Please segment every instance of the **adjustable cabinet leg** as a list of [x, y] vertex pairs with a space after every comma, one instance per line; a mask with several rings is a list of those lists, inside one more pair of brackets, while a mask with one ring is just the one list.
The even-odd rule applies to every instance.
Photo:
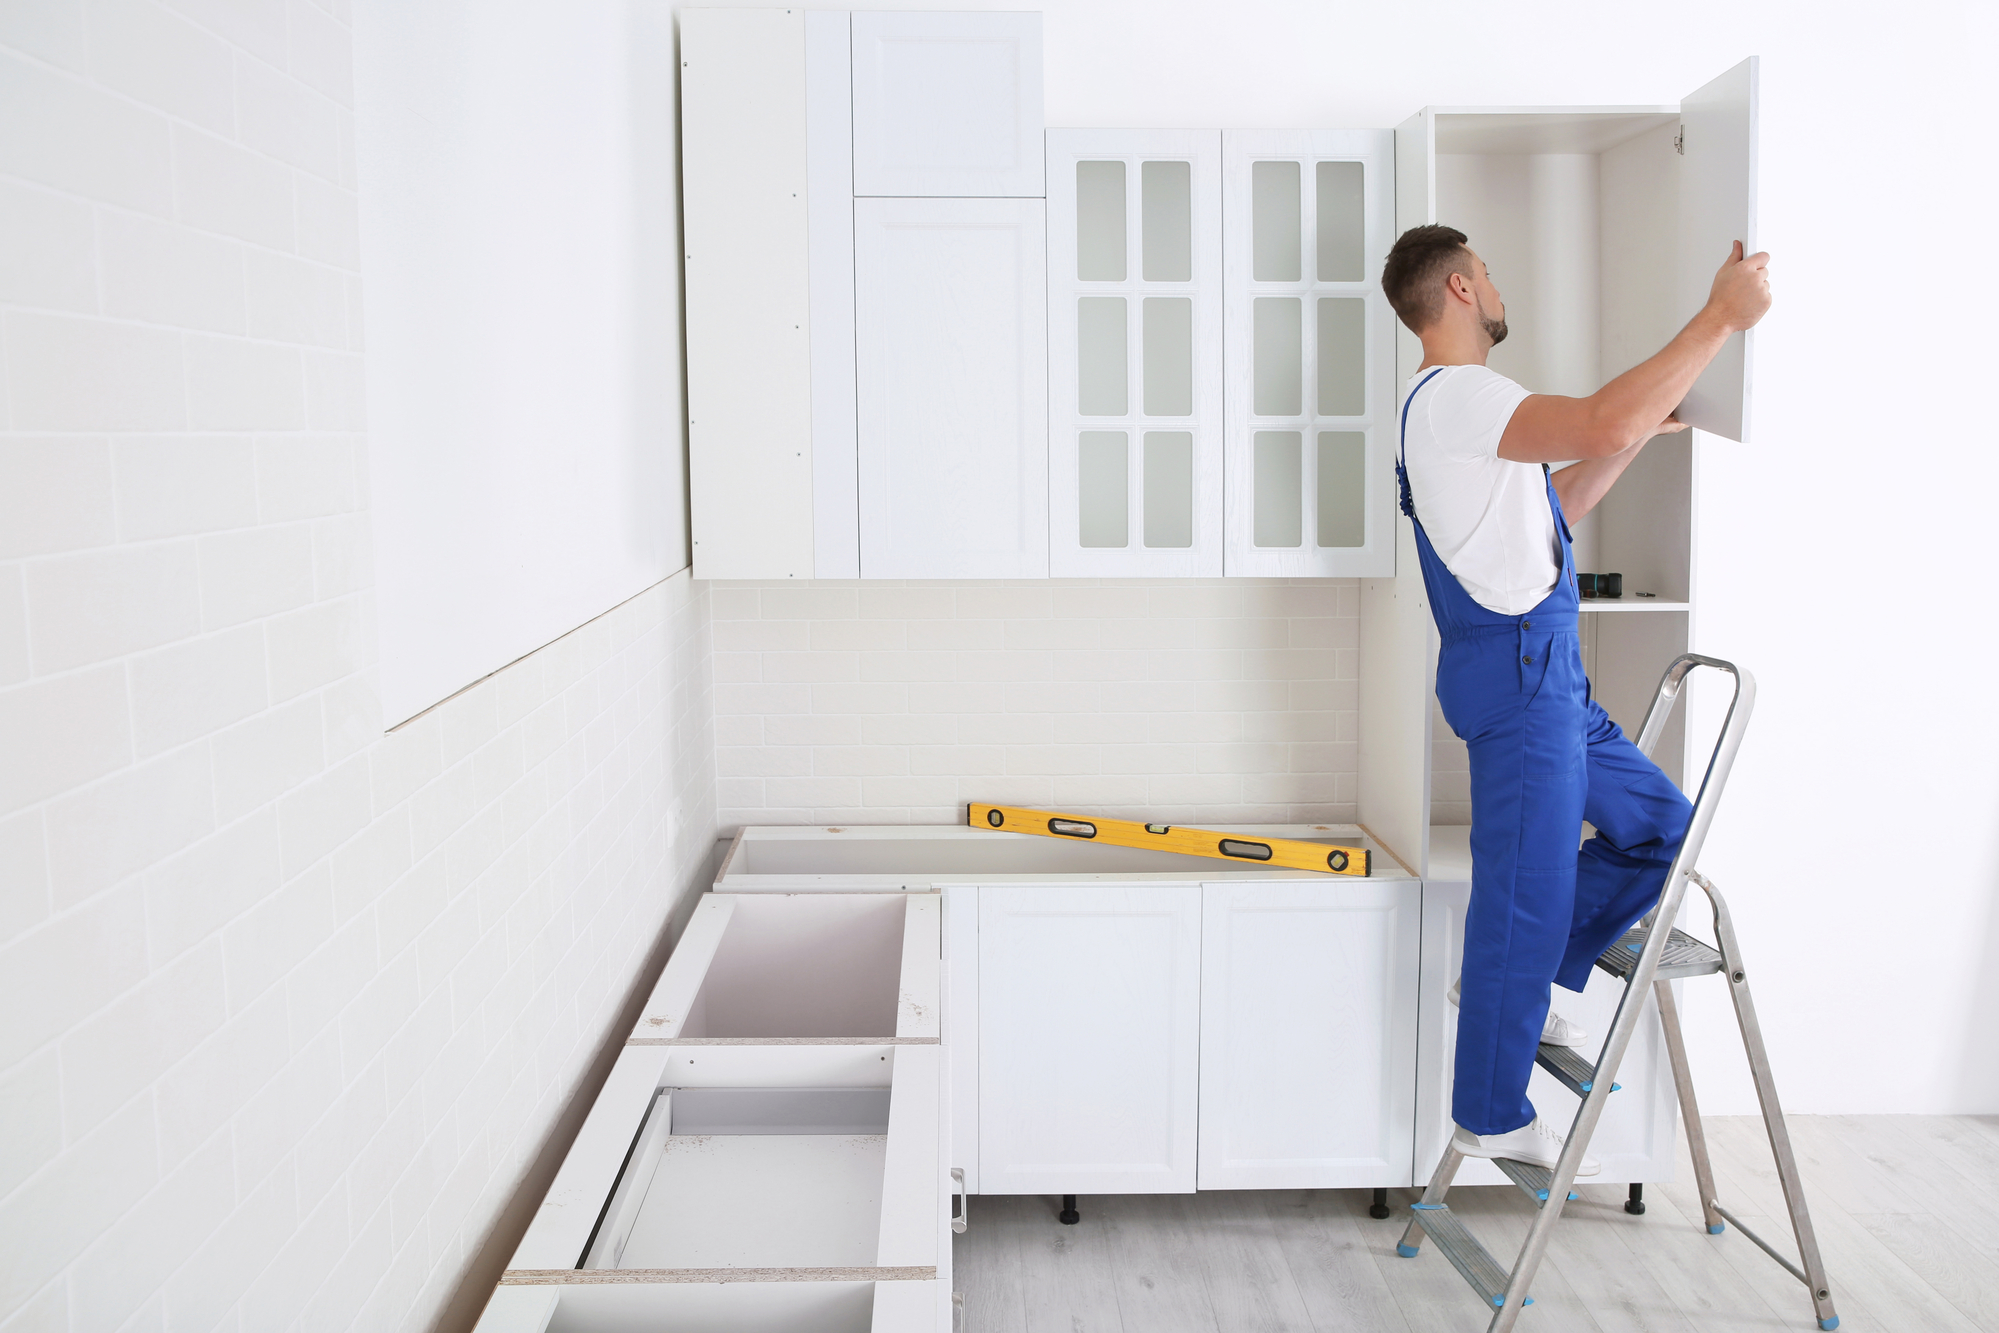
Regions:
[[1063, 1198], [1062, 1208], [1058, 1215], [1058, 1220], [1065, 1225], [1075, 1225], [1080, 1221], [1080, 1215], [1076, 1206], [1077, 1196], [1073, 1194], [1065, 1194]]
[[1369, 1215], [1373, 1218], [1379, 1220], [1388, 1218], [1390, 1214], [1387, 1199], [1387, 1190], [1383, 1187], [1378, 1187], [1373, 1190], [1372, 1201], [1369, 1210]]
[[1628, 1197], [1624, 1207], [1627, 1213], [1640, 1216], [1646, 1212], [1646, 1205], [1643, 1198], [1643, 1191], [1644, 1187], [1642, 1183], [1630, 1183]]

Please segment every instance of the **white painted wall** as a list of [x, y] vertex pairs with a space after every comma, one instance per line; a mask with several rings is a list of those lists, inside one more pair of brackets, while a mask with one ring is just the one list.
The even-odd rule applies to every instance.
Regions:
[[[342, 0], [51, 1], [0, 5], [0, 1015], [0, 1330], [427, 1328], [561, 1112], [711, 843], [713, 790], [705, 592], [682, 575], [596, 591], [542, 637], [556, 640], [386, 737], [376, 678], [349, 29]], [[578, 404], [570, 443], [607, 429], [595, 367], [547, 363], [543, 391]], [[594, 227], [547, 251], [590, 250]], [[596, 70], [564, 66], [586, 99]]]
[[368, 386], [384, 710], [392, 723], [413, 714], [686, 565], [676, 186], [677, 103], [671, 9], [661, 0], [602, 0], [558, 6], [441, 0], [362, 0], [354, 6], [355, 140], [367, 285]]

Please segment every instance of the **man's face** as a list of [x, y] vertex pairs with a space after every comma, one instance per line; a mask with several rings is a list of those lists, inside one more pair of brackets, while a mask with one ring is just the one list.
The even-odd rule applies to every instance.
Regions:
[[1475, 275], [1472, 285], [1472, 291], [1477, 303], [1477, 312], [1482, 328], [1494, 346], [1504, 341], [1508, 333], [1503, 300], [1492, 281], [1486, 265], [1473, 251], [1472, 264]]

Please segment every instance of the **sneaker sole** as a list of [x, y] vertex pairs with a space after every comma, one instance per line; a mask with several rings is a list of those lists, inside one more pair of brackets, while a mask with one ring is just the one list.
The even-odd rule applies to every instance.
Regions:
[[[1521, 1157], [1512, 1157], [1480, 1147], [1468, 1146], [1453, 1137], [1452, 1145], [1462, 1156], [1487, 1160], [1495, 1160], [1503, 1157], [1552, 1172], [1558, 1164], [1554, 1161], [1544, 1161]], [[1600, 1163], [1592, 1165], [1586, 1162], [1577, 1174], [1577, 1180], [1593, 1177], [1601, 1173]]]

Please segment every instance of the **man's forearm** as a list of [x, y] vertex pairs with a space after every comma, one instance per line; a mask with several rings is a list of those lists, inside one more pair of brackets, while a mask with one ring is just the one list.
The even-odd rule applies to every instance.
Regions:
[[1554, 473], [1551, 478], [1565, 516], [1570, 522], [1578, 521], [1595, 507], [1644, 446], [1648, 435], [1615, 455], [1575, 463]]
[[[1684, 399], [1701, 373], [1712, 361], [1733, 330], [1709, 309], [1703, 309], [1657, 354], [1613, 379], [1590, 398], [1593, 407], [1600, 414], [1604, 430], [1628, 442], [1667, 418]], [[1611, 462], [1609, 456], [1594, 461]]]

